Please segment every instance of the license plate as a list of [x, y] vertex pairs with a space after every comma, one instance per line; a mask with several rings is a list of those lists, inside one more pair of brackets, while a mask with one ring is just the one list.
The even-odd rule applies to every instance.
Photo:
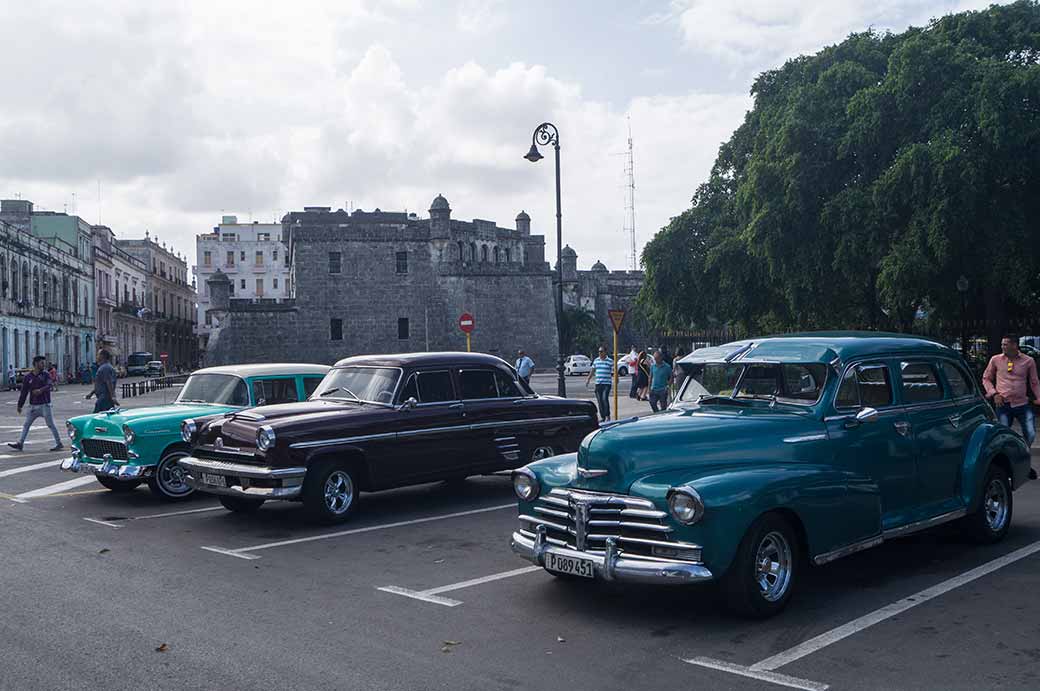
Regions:
[[201, 473], [200, 476], [201, 482], [208, 485], [223, 487], [227, 487], [226, 477], [222, 475], [205, 473]]
[[551, 571], [564, 574], [574, 575], [587, 578], [594, 578], [594, 563], [592, 560], [558, 555], [549, 551], [546, 555], [545, 568]]

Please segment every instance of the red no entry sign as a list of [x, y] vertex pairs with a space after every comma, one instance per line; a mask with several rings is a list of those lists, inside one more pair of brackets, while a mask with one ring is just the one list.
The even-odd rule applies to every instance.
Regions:
[[459, 327], [462, 332], [469, 334], [474, 330], [475, 324], [474, 317], [468, 313], [463, 313], [459, 319]]

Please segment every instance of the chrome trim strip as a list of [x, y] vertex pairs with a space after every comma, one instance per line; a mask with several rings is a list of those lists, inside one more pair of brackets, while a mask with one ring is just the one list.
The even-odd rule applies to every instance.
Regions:
[[179, 459], [178, 463], [188, 471], [197, 471], [229, 476], [254, 478], [259, 479], [284, 479], [303, 478], [308, 469], [304, 467], [274, 468], [224, 462], [192, 457]]
[[784, 438], [782, 442], [792, 444], [813, 441], [825, 440], [829, 439], [827, 433], [819, 433], [817, 434], [813, 434], [798, 436]]
[[[295, 449], [303, 449], [357, 442], [364, 441], [372, 441], [386, 439], [393, 439], [399, 437], [398, 433], [380, 433], [382, 434], [363, 435], [331, 439], [302, 442], [298, 442], [290, 444], [290, 448]], [[457, 428], [440, 428], [443, 429], [459, 429]]]
[[534, 511], [538, 513], [563, 519], [570, 520], [570, 516], [567, 512], [559, 511], [540, 506], [535, 506]]
[[623, 495], [587, 490], [555, 488], [551, 490], [547, 497], [556, 497], [568, 501], [572, 496], [576, 499], [585, 499], [596, 504], [617, 505], [625, 507], [652, 509], [656, 508], [652, 501], [627, 495]]
[[480, 423], [476, 423], [468, 426], [469, 429], [473, 430], [489, 428], [514, 427], [526, 427], [532, 424], [551, 424], [577, 421], [590, 420], [589, 416], [582, 414], [537, 418]]
[[579, 467], [577, 467], [577, 474], [583, 478], [588, 479], [599, 477], [607, 475], [609, 471], [605, 469], [590, 469]]
[[879, 535], [865, 539], [819, 555], [813, 558], [813, 562], [817, 565], [822, 565], [857, 552], [874, 547], [883, 543], [885, 539], [883, 535]]
[[660, 525], [656, 524], [606, 520], [591, 519], [587, 521], [587, 525], [591, 527], [613, 527], [644, 530], [652, 532], [668, 533], [673, 531], [672, 527], [665, 525]]
[[890, 539], [907, 535], [926, 530], [935, 526], [956, 520], [966, 516], [968, 512], [966, 508], [962, 508], [930, 518], [901, 526], [884, 531], [883, 535], [885, 539]]
[[258, 454], [252, 451], [245, 451], [238, 447], [228, 447], [224, 446], [218, 447], [214, 445], [199, 445], [196, 450], [198, 450], [220, 454], [226, 454], [247, 457], [256, 457]]

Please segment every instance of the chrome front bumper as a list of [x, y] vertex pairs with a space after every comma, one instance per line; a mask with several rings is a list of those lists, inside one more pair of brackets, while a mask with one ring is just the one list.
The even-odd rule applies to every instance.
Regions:
[[144, 479], [150, 477], [154, 471], [154, 466], [131, 465], [124, 461], [117, 462], [112, 460], [111, 456], [106, 454], [105, 458], [101, 461], [84, 457], [75, 448], [72, 457], [62, 460], [59, 468], [65, 472], [91, 474], [121, 480], [127, 480]]
[[708, 581], [713, 579], [713, 575], [704, 565], [687, 562], [626, 558], [612, 538], [607, 540], [606, 550], [602, 553], [580, 551], [547, 543], [545, 526], [535, 526], [536, 534], [533, 540], [518, 532], [512, 533], [511, 548], [515, 553], [539, 566], [545, 567], [545, 555], [550, 552], [562, 556], [593, 561], [596, 576], [604, 580], [636, 583], [681, 585]]
[[[185, 480], [188, 485], [197, 490], [208, 493], [247, 498], [275, 500], [285, 500], [298, 499], [302, 491], [302, 484], [307, 470], [305, 467], [275, 468], [234, 463], [189, 457], [178, 460], [179, 465], [186, 471]], [[201, 481], [202, 473], [226, 477], [227, 486], [214, 485]], [[281, 487], [259, 487], [252, 484], [253, 479], [269, 482], [281, 481]], [[232, 483], [228, 478], [233, 478], [238, 482]]]

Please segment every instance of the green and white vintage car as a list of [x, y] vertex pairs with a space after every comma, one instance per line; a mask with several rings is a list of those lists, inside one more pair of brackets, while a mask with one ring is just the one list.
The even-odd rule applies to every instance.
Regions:
[[718, 581], [733, 608], [754, 616], [769, 616], [783, 608], [803, 577], [804, 570], [930, 527], [956, 520], [966, 535], [986, 544], [1002, 539], [1012, 523], [1013, 491], [1028, 480], [1031, 458], [1022, 437], [999, 422], [959, 354], [940, 343], [895, 334], [817, 333], [742, 341], [694, 352], [679, 363], [688, 377], [670, 411], [606, 425], [584, 438], [577, 452], [537, 461], [513, 473], [521, 522], [511, 539], [513, 551], [561, 577], [672, 584]]
[[190, 375], [173, 404], [129, 409], [118, 408], [101, 413], [75, 417], [66, 422], [72, 448], [72, 456], [61, 463], [61, 470], [69, 472], [94, 474], [102, 485], [115, 492], [132, 491], [145, 481], [156, 496], [167, 501], [179, 501], [191, 496], [196, 491], [184, 481], [184, 473], [176, 461], [189, 455], [189, 446], [182, 440], [181, 423], [187, 420], [205, 418], [255, 406], [303, 401], [315, 390], [330, 368], [324, 365], [304, 364], [260, 364], [205, 368]]

